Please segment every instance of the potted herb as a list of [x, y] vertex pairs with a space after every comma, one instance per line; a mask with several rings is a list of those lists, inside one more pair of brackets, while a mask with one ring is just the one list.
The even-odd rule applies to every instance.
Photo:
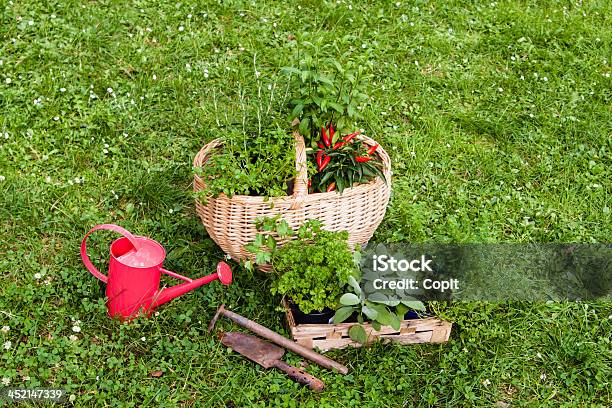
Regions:
[[[356, 320], [357, 324], [352, 325], [348, 332], [351, 339], [361, 344], [365, 344], [370, 340], [363, 326], [364, 322], [370, 321], [373, 329], [377, 331], [381, 330], [382, 326], [389, 326], [395, 330], [400, 330], [401, 321], [405, 319], [409, 313], [414, 310], [424, 312], [426, 306], [421, 302], [415, 299], [399, 301], [397, 300], [390, 300], [383, 295], [377, 296], [376, 292], [366, 299], [358, 281], [353, 276], [348, 276], [348, 285], [351, 290], [343, 294], [339, 299], [337, 309], [332, 319], [333, 324], [339, 324], [352, 318]], [[413, 316], [418, 317], [414, 312]]]
[[205, 188], [198, 192], [198, 196], [204, 200], [208, 197], [217, 197], [222, 193], [230, 197], [236, 195], [274, 197], [291, 195], [296, 174], [295, 157], [295, 142], [293, 136], [277, 126], [276, 128], [262, 131], [262, 135], [258, 136], [250, 133], [236, 130], [226, 132], [220, 140], [219, 148], [208, 160], [205, 166], [196, 169], [196, 174], [206, 181]]
[[[308, 220], [296, 231], [292, 231], [288, 224], [279, 217], [257, 220], [257, 227], [261, 232], [252, 243], [246, 246], [247, 250], [255, 255], [255, 263], [260, 264], [269, 262], [276, 276], [271, 287], [271, 293], [280, 295], [289, 300], [289, 305], [304, 323], [328, 323], [334, 313], [334, 309], [348, 279], [358, 273], [353, 258], [353, 254], [348, 245], [348, 235], [345, 231], [339, 232], [331, 232], [323, 230], [320, 221]], [[296, 235], [295, 239], [285, 243], [282, 247], [278, 247], [276, 239], [286, 239], [294, 234]], [[245, 265], [250, 269], [254, 264], [246, 260]]]

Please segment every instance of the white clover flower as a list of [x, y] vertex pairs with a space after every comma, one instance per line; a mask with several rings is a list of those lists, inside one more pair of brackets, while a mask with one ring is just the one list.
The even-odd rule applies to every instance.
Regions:
[[363, 43], [362, 43], [361, 47], [364, 49], [367, 48], [367, 44]]
[[74, 342], [78, 340], [78, 337], [75, 335], [70, 335], [69, 338], [70, 341]]
[[184, 31], [184, 26], [179, 26], [178, 29], [178, 31], [182, 31], [180, 32]]
[[11, 348], [12, 344], [12, 342], [10, 341], [6, 341], [3, 345], [3, 346], [5, 350], [9, 350]]
[[486, 379], [482, 381], [482, 384], [486, 387], [488, 387], [491, 383], [492, 382], [488, 379]]
[[11, 381], [10, 378], [6, 377], [3, 377], [2, 379], [2, 383], [4, 386], [8, 386], [9, 385]]
[[545, 76], [541, 79], [545, 82], [549, 81], [547, 80], [549, 79]]
[[9, 138], [9, 133], [7, 132], [4, 133], [4, 138], [7, 139]]
[[1, 330], [4, 333], [8, 333], [10, 330], [10, 326], [6, 325], [4, 325]]
[[55, 121], [59, 121], [60, 117], [59, 119], [59, 116], [54, 116], [53, 119]]
[[35, 25], [34, 24], [34, 21], [30, 20], [29, 22], [28, 20], [28, 25], [31, 26]]
[[0, 175], [0, 182], [2, 182], [6, 180], [6, 177], [2, 175]]
[[11, 78], [7, 77], [5, 80], [6, 85], [7, 84], [11, 84], [12, 81]]
[[144, 341], [142, 342], [146, 341], [146, 337], [142, 336], [144, 337], [141, 337], [141, 341]]
[[76, 325], [75, 324], [72, 328], [72, 331], [76, 333], [82, 332], [81, 331], [81, 330], [80, 326]]
[[108, 93], [111, 94], [114, 92], [112, 88], [110, 87], [108, 87], [107, 90]]
[[546, 380], [547, 379], [547, 375], [544, 373], [543, 372], [540, 376], [541, 381], [542, 380]]
[[187, 17], [189, 19], [193, 18], [192, 17], [192, 14], [188, 14]]
[[[157, 78], [156, 74], [153, 74], [152, 78], [153, 80], [157, 80]], [[142, 96], [141, 99], [144, 99]]]
[[61, 89], [60, 87], [60, 92], [62, 92], [62, 93], [66, 91], [66, 88], [62, 87]]
[[255, 71], [255, 74], [256, 78], [259, 78], [261, 74], [259, 71]]
[[35, 279], [38, 280], [42, 278], [42, 274], [40, 273], [35, 273], [34, 276]]
[[501, 87], [499, 87], [498, 90], [499, 92], [503, 92], [505, 90]]

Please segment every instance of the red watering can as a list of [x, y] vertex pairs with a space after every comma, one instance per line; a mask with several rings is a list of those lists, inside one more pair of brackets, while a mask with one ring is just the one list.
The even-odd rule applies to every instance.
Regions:
[[[156, 307], [203, 285], [218, 279], [225, 285], [229, 285], [232, 281], [232, 273], [229, 265], [223, 262], [219, 262], [216, 273], [194, 280], [161, 268], [166, 254], [163, 247], [157, 242], [149, 238], [133, 235], [123, 228], [112, 224], [102, 224], [91, 229], [82, 240], [81, 247], [81, 257], [88, 270], [96, 277], [107, 284], [106, 290], [108, 315], [112, 317], [118, 317], [123, 320], [135, 317], [141, 312], [147, 315]], [[96, 230], [109, 230], [124, 235], [110, 244], [110, 260], [108, 276], [101, 273], [95, 268], [87, 255], [86, 248], [87, 237]], [[184, 283], [163, 289], [159, 289], [161, 273], [186, 281]]]

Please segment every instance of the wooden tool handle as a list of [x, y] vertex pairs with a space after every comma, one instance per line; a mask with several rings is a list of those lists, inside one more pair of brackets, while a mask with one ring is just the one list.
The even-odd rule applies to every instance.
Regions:
[[272, 366], [285, 372], [290, 378], [299, 383], [308, 386], [312, 391], [320, 392], [324, 389], [325, 385], [321, 380], [307, 373], [303, 370], [296, 367], [290, 365], [281, 360], [276, 360]]
[[323, 367], [337, 371], [342, 374], [348, 374], [347, 367], [312, 350], [300, 345], [253, 321], [226, 309], [221, 305], [209, 326], [209, 332], [211, 331], [219, 315], [222, 315], [232, 320], [239, 325], [246, 328], [260, 336], [280, 346], [304, 357], [314, 362]]

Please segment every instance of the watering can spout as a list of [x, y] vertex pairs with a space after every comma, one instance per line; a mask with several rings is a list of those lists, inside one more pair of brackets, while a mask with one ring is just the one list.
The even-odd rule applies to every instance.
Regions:
[[217, 279], [224, 285], [229, 285], [232, 281], [232, 271], [228, 264], [224, 262], [218, 262], [216, 273], [193, 280], [174, 273], [169, 271], [163, 270], [165, 274], [185, 280], [185, 283], [162, 289], [154, 297], [149, 309], [151, 310], [173, 299], [199, 287], [209, 283]]

